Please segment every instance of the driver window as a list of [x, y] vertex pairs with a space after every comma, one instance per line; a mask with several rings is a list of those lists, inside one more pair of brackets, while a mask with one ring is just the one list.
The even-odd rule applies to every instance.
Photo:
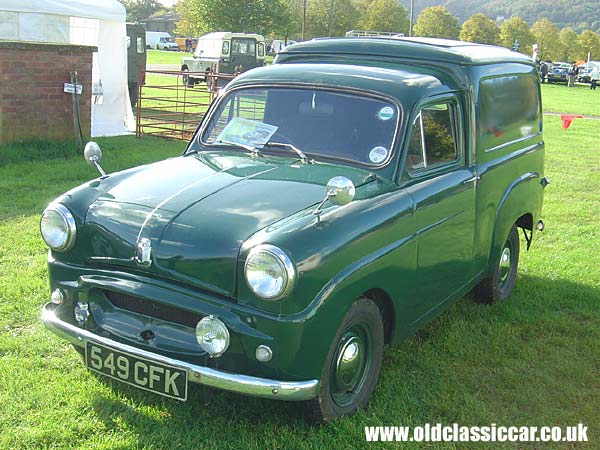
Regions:
[[456, 115], [454, 106], [450, 103], [440, 103], [426, 106], [422, 109], [414, 120], [407, 148], [406, 167], [409, 173], [413, 173], [438, 167], [455, 162], [459, 159], [458, 148], [456, 141], [457, 136], [455, 119]]

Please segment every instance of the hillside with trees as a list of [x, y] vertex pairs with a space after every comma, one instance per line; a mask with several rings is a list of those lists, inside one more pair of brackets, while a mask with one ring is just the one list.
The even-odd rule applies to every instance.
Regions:
[[[521, 0], [421, 0], [415, 3], [415, 18], [424, 8], [440, 5], [446, 7], [458, 20], [461, 24], [475, 13], [481, 13], [495, 20], [498, 16], [507, 19], [514, 16], [520, 17], [530, 26], [539, 19], [546, 18], [556, 26], [559, 30], [566, 27], [572, 28], [575, 32], [580, 33], [586, 29], [600, 33], [600, 0], [545, 0], [541, 1]], [[410, 0], [400, 0], [406, 7], [410, 8]]]

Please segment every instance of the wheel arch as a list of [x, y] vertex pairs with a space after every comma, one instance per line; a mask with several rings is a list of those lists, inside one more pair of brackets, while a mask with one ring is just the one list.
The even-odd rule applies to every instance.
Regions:
[[373, 301], [379, 309], [382, 317], [384, 328], [384, 338], [386, 344], [391, 344], [395, 335], [396, 320], [395, 315], [395, 309], [391, 297], [383, 289], [373, 288], [363, 293], [360, 298], [362, 297], [367, 298]]
[[508, 234], [513, 225], [528, 230], [532, 231], [535, 218], [539, 213], [541, 209], [543, 187], [540, 183], [540, 174], [536, 172], [527, 172], [514, 180], [504, 192], [498, 204], [496, 212], [488, 263], [489, 267], [499, 256], [501, 249]]

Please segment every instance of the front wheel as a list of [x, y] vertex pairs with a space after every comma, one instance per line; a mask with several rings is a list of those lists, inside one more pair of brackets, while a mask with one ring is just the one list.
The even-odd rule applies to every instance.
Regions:
[[499, 256], [494, 263], [491, 274], [481, 281], [473, 290], [474, 298], [477, 302], [489, 304], [507, 300], [510, 296], [515, 284], [518, 265], [520, 246], [518, 233], [516, 225], [513, 225], [506, 239]]
[[374, 302], [366, 298], [361, 298], [354, 303], [345, 316], [331, 345], [322, 370], [320, 388], [318, 397], [306, 403], [307, 419], [312, 422], [330, 422], [343, 416], [349, 415], [366, 406], [375, 388], [379, 375], [382, 362], [384, 342], [384, 330], [381, 312]]

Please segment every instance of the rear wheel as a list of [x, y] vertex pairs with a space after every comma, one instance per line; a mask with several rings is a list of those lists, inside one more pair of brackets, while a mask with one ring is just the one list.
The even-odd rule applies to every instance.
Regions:
[[322, 370], [319, 395], [313, 400], [306, 402], [306, 411], [307, 419], [312, 422], [330, 422], [338, 418], [351, 414], [357, 410], [365, 407], [374, 391], [380, 372], [382, 360], [384, 343], [384, 332], [383, 323], [380, 311], [372, 300], [365, 298], [361, 298], [354, 303], [344, 318], [331, 345]]
[[513, 225], [506, 239], [499, 256], [494, 263], [491, 274], [484, 279], [474, 288], [473, 293], [476, 302], [489, 304], [507, 300], [510, 296], [515, 284], [518, 265], [520, 247], [518, 234], [516, 225]]
[[187, 66], [184, 66], [182, 69], [182, 74], [183, 72], [182, 79], [182, 84], [185, 86], [189, 87], [193, 87], [193, 82], [189, 75], [189, 70]]

